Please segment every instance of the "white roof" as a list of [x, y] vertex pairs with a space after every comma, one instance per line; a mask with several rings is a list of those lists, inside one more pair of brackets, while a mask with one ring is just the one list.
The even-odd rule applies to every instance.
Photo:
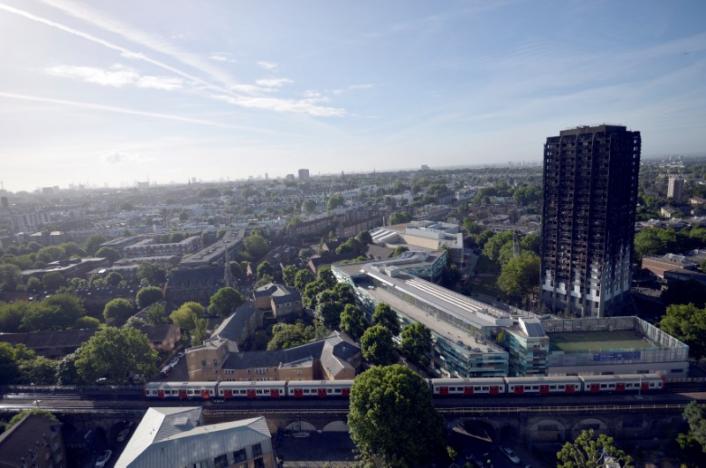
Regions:
[[171, 468], [181, 466], [187, 466], [202, 460], [211, 460], [217, 456], [239, 450], [244, 447], [265, 441], [269, 442], [271, 436], [264, 417], [260, 417], [210, 425], [200, 425], [201, 407], [161, 407], [148, 409], [127, 445], [115, 464], [116, 468], [130, 467]]

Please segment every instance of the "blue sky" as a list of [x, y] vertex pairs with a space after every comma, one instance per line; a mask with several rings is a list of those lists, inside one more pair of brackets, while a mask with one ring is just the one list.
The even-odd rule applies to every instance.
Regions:
[[244, 178], [268, 173], [273, 178], [306, 166], [315, 173], [498, 163], [508, 161], [540, 161], [545, 137], [578, 124], [621, 123], [643, 132], [643, 155], [706, 154], [706, 1], [338, 1], [130, 1], [0, 0], [0, 179], [9, 190], [75, 183], [123, 185], [146, 179], [157, 182], [184, 181], [190, 177], [211, 180]]

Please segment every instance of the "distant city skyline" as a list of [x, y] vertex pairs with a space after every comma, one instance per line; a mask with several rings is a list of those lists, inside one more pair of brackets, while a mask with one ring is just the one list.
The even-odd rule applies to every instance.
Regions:
[[520, 162], [541, 163], [544, 138], [558, 129], [605, 123], [626, 125], [643, 133], [643, 156], [705, 154], [706, 88], [706, 3], [698, 1], [552, 2], [548, 1], [340, 2], [186, 2], [94, 1], [87, 3], [59, 0], [0, 0], [0, 179], [8, 191], [31, 190], [43, 186], [79, 184], [123, 186], [146, 180], [162, 184], [195, 178], [207, 181], [264, 176], [276, 178], [308, 167], [312, 174], [413, 169], [427, 163], [431, 168]]

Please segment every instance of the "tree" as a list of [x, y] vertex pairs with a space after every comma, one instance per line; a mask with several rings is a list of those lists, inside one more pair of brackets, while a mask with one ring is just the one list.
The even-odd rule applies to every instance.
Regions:
[[244, 271], [240, 263], [239, 263], [235, 261], [231, 261], [229, 264], [230, 271], [232, 276], [235, 278], [239, 279], [243, 278], [244, 274]]
[[44, 288], [49, 291], [55, 291], [65, 284], [65, 279], [61, 272], [55, 271], [51, 271], [44, 274], [42, 278], [42, 283]]
[[317, 280], [308, 283], [304, 289], [302, 293], [302, 302], [304, 307], [309, 308], [315, 308], [317, 305], [317, 298], [320, 293], [326, 290], [327, 286], [323, 281], [317, 279]]
[[74, 326], [79, 318], [85, 315], [85, 310], [79, 298], [69, 294], [56, 294], [46, 299], [40, 303], [35, 303], [27, 304], [22, 320], [20, 328], [25, 331], [52, 330], [58, 330], [68, 328]]
[[308, 199], [310, 200], [305, 200], [302, 205], [302, 208], [305, 213], [309, 214], [314, 212], [316, 208], [316, 204], [314, 200]]
[[237, 291], [230, 287], [225, 287], [220, 289], [210, 297], [208, 312], [212, 315], [217, 315], [223, 317], [230, 315], [234, 310], [244, 303], [244, 297]]
[[206, 338], [208, 321], [202, 318], [196, 318], [194, 321], [194, 327], [191, 333], [191, 342], [192, 346], [197, 346], [201, 344], [204, 340]]
[[305, 326], [301, 321], [294, 324], [278, 323], [272, 327], [272, 337], [267, 345], [267, 350], [272, 350], [285, 349], [305, 344], [314, 339], [315, 335], [314, 327], [310, 326]]
[[633, 467], [632, 458], [623, 451], [615, 446], [613, 438], [605, 434], [601, 434], [596, 437], [594, 431], [591, 429], [582, 431], [573, 442], [566, 442], [557, 455], [557, 468], [603, 468], [606, 464], [606, 458], [610, 457], [623, 468]]
[[19, 367], [15, 355], [14, 347], [10, 344], [5, 342], [0, 342], [0, 382], [7, 383], [14, 383], [20, 374]]
[[409, 249], [407, 246], [402, 245], [395, 247], [395, 248], [392, 253], [392, 257], [397, 257], [401, 255], [403, 253], [409, 251]]
[[348, 334], [355, 340], [357, 340], [361, 337], [368, 325], [364, 312], [355, 304], [346, 304], [340, 316], [340, 329]]
[[483, 254], [489, 259], [494, 262], [498, 262], [499, 258], [500, 251], [503, 246], [508, 243], [512, 243], [513, 235], [511, 231], [503, 231], [495, 234], [486, 241], [483, 247]]
[[14, 291], [19, 284], [21, 280], [21, 271], [19, 267], [15, 265], [6, 263], [4, 264], [0, 264], [0, 292], [10, 292]]
[[57, 246], [49, 246], [41, 248], [37, 253], [36, 256], [37, 261], [43, 264], [47, 264], [54, 261], [59, 260], [63, 258], [64, 254], [63, 250]]
[[318, 301], [316, 308], [316, 316], [327, 329], [332, 330], [336, 330], [339, 328], [340, 316], [343, 306], [340, 302], [334, 301]]
[[136, 296], [136, 300], [137, 306], [141, 309], [145, 308], [162, 300], [163, 296], [162, 290], [158, 287], [152, 286], [142, 287], [137, 293]]
[[269, 247], [266, 240], [259, 232], [255, 231], [245, 238], [243, 243], [244, 243], [245, 250], [248, 256], [251, 260], [258, 260], [266, 254]]
[[294, 282], [294, 286], [301, 291], [305, 288], [307, 284], [315, 280], [313, 273], [308, 269], [302, 269], [296, 272]]
[[152, 286], [160, 286], [165, 283], [166, 279], [166, 272], [162, 269], [154, 265], [148, 263], [144, 263], [139, 265], [137, 275], [138, 280]]
[[395, 467], [427, 466], [431, 464], [433, 458], [444, 451], [443, 429], [443, 420], [433, 408], [430, 388], [425, 380], [409, 369], [399, 364], [385, 367], [376, 366], [357, 376], [351, 390], [348, 421], [351, 438], [364, 458], [374, 466]]
[[75, 323], [74, 328], [81, 329], [92, 329], [99, 328], [101, 323], [97, 318], [89, 316], [83, 316], [78, 319]]
[[540, 259], [536, 254], [529, 252], [522, 252], [519, 256], [511, 258], [502, 268], [497, 281], [498, 287], [507, 295], [513, 297], [524, 297], [532, 290], [538, 286], [539, 280]]
[[377, 365], [387, 365], [396, 361], [395, 354], [395, 348], [392, 334], [387, 328], [379, 324], [370, 327], [364, 332], [360, 340], [361, 350], [363, 358], [372, 364]]
[[376, 306], [372, 315], [372, 325], [381, 325], [388, 329], [394, 337], [400, 334], [400, 328], [399, 319], [396, 312], [393, 311], [387, 304], [379, 303]]
[[431, 360], [432, 342], [431, 331], [421, 323], [414, 323], [405, 327], [402, 331], [400, 337], [400, 350], [403, 355], [411, 361], [423, 367], [429, 366]]
[[106, 241], [104, 237], [97, 235], [95, 235], [88, 238], [85, 243], [84, 246], [85, 251], [89, 254], [94, 255], [100, 247], [100, 245]]
[[101, 378], [106, 378], [110, 384], [127, 384], [136, 380], [142, 381], [156, 373], [157, 353], [151, 347], [149, 340], [143, 333], [131, 327], [116, 328], [112, 327], [107, 327], [98, 331], [76, 351], [75, 365], [79, 379], [86, 383], [92, 383]]
[[[690, 449], [698, 447], [699, 451], [701, 452], [700, 456], [706, 452], [706, 419], [703, 410], [697, 402], [693, 401], [684, 408], [683, 417], [688, 424], [689, 430], [687, 434], [679, 434], [678, 438], [678, 442], [682, 449]], [[696, 450], [691, 450], [695, 452]]]
[[114, 249], [109, 247], [102, 247], [94, 254], [98, 257], [105, 258], [112, 264], [120, 258], [120, 254]]
[[389, 224], [392, 225], [400, 224], [405, 223], [411, 221], [411, 215], [407, 212], [396, 212], [392, 213], [389, 219]]
[[258, 265], [256, 269], [256, 275], [258, 279], [260, 279], [267, 275], [271, 277], [274, 276], [274, 271], [272, 267], [269, 262], [265, 260]]
[[41, 291], [43, 287], [41, 280], [35, 276], [31, 276], [27, 281], [27, 290], [33, 293], [37, 293]]
[[27, 311], [32, 305], [26, 302], [14, 302], [12, 303], [0, 303], [0, 332], [9, 333], [19, 332], [24, 315], [26, 315]]
[[122, 325], [135, 313], [135, 309], [133, 305], [129, 300], [122, 298], [117, 298], [108, 302], [104, 307], [103, 314], [104, 318], [108, 324], [118, 326]]
[[319, 269], [317, 275], [317, 279], [323, 282], [326, 288], [330, 288], [336, 285], [337, 281], [331, 270], [330, 266], [326, 266]]
[[341, 194], [340, 193], [336, 193], [329, 197], [326, 204], [327, 211], [331, 211], [339, 207], [344, 205], [344, 200]]
[[196, 320], [203, 317], [205, 314], [205, 308], [199, 303], [190, 301], [184, 303], [176, 310], [172, 312], [169, 316], [173, 323], [180, 327], [181, 329], [189, 331], [195, 329], [196, 325]]
[[359, 241], [355, 238], [349, 238], [344, 242], [337, 247], [335, 251], [337, 255], [342, 255], [354, 257], [360, 255], [365, 252], [366, 246]]
[[282, 277], [285, 284], [291, 287], [295, 287], [295, 282], [296, 276], [298, 272], [296, 266], [292, 265], [286, 265], [282, 270]]
[[108, 274], [105, 279], [106, 279], [106, 283], [111, 286], [116, 287], [122, 282], [124, 278], [123, 277], [120, 273], [113, 271]]
[[42, 356], [38, 356], [33, 359], [22, 361], [20, 365], [20, 370], [22, 374], [22, 377], [25, 382], [37, 385], [52, 385], [56, 383], [57, 361], [51, 360]]
[[702, 309], [692, 304], [673, 304], [668, 307], [666, 313], [661, 319], [659, 325], [662, 330], [689, 345], [689, 351], [692, 358], [699, 359], [706, 355], [706, 308]]
[[368, 245], [373, 243], [373, 240], [371, 235], [369, 231], [362, 231], [355, 237], [357, 241], [364, 245]]
[[75, 363], [76, 359], [76, 353], [67, 354], [60, 362], [59, 360], [56, 371], [56, 379], [58, 385], [74, 385], [79, 383], [79, 378]]
[[169, 323], [169, 318], [166, 312], [166, 308], [164, 303], [154, 303], [146, 308], [144, 312], [145, 323], [156, 325], [159, 324]]

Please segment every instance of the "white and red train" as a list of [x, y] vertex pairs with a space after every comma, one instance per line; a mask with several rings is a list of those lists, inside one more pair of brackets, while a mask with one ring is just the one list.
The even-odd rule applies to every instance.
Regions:
[[[488, 395], [494, 396], [499, 395], [554, 395], [656, 392], [664, 388], [665, 383], [659, 374], [624, 374], [620, 375], [514, 377], [427, 379], [434, 396], [465, 397]], [[254, 399], [347, 398], [354, 380], [322, 381], [291, 381], [269, 381], [173, 382], [150, 382], [145, 385], [145, 397], [152, 399], [188, 399], [209, 400]]]

